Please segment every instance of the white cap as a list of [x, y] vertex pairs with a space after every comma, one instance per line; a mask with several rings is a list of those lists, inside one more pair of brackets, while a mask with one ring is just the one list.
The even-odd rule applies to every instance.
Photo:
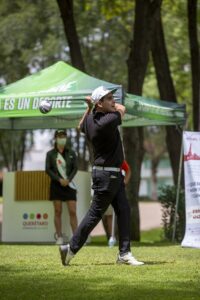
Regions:
[[91, 96], [92, 100], [96, 103], [97, 102], [105, 96], [110, 93], [114, 94], [117, 90], [117, 88], [110, 90], [109, 90], [103, 86], [99, 86], [101, 87], [96, 88], [93, 92]]

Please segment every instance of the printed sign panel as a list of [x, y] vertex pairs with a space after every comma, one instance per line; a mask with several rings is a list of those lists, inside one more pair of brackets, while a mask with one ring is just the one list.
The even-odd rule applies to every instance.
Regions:
[[185, 190], [186, 212], [186, 229], [184, 238], [181, 245], [184, 247], [189, 247], [200, 248], [200, 132], [184, 132], [183, 136], [184, 148], [184, 163], [185, 185]]
[[[50, 242], [54, 243], [55, 241], [54, 235], [55, 231], [54, 226], [54, 214], [53, 203], [47, 200], [39, 201], [15, 201], [15, 172], [9, 172], [5, 174], [3, 190], [3, 213], [2, 236], [2, 241], [5, 242]], [[89, 207], [91, 199], [91, 178], [90, 173], [79, 171], [75, 177], [74, 180], [78, 190], [77, 195], [77, 210], [78, 222], [80, 222], [86, 213]], [[72, 235], [69, 220], [69, 216], [67, 208], [67, 204], [63, 203], [62, 222], [63, 227], [62, 231], [66, 239]]]

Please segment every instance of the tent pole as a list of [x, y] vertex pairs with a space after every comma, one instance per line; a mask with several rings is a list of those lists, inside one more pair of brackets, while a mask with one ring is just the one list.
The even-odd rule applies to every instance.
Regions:
[[14, 132], [13, 119], [11, 119], [11, 171], [14, 171]]
[[174, 223], [172, 237], [172, 242], [176, 241], [175, 240], [176, 226], [176, 218], [178, 210], [179, 200], [180, 193], [181, 177], [182, 168], [182, 164], [183, 158], [182, 160], [183, 152], [183, 133], [182, 136], [182, 140], [181, 145], [180, 158], [179, 165], [178, 180], [177, 184], [176, 199], [175, 209], [174, 218]]

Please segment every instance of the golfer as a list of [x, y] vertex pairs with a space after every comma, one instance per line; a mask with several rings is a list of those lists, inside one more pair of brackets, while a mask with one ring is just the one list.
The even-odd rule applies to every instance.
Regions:
[[[88, 107], [80, 122], [80, 128], [88, 140], [92, 145], [94, 157], [94, 161], [92, 171], [93, 187], [94, 193], [92, 202], [89, 210], [72, 237], [69, 244], [60, 246], [59, 248], [61, 259], [63, 265], [68, 265], [71, 260], [75, 255], [79, 251], [86, 241], [89, 234], [101, 219], [109, 205], [111, 203], [117, 216], [119, 236], [119, 253], [117, 259], [117, 263], [122, 264], [126, 264], [136, 266], [144, 264], [135, 259], [130, 250], [130, 210], [125, 191], [124, 178], [121, 172], [120, 167], [124, 159], [122, 144], [118, 128], [125, 113], [125, 106], [115, 103], [113, 95], [117, 89], [109, 90], [102, 86], [94, 90], [91, 96], [86, 99]], [[94, 102], [94, 108], [91, 114], [92, 106]]]

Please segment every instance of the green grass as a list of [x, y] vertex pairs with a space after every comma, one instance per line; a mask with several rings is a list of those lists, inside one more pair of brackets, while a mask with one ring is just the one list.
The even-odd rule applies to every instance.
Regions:
[[40, 299], [82, 299], [86, 300], [107, 299], [127, 299], [155, 300], [200, 299], [200, 291], [199, 287], [200, 273], [199, 265], [200, 251], [199, 249], [182, 248], [178, 245], [163, 242], [160, 238], [161, 234], [161, 229], [142, 233], [142, 238], [140, 243], [133, 243], [132, 250], [134, 255], [145, 262], [145, 266], [135, 267], [114, 264], [117, 253], [117, 247], [111, 248], [106, 247], [106, 237], [97, 237], [92, 239], [92, 243], [88, 246], [83, 247], [72, 261], [70, 266], [64, 268], [60, 262], [57, 246], [33, 245], [0, 245], [0, 299], [21, 299]]

